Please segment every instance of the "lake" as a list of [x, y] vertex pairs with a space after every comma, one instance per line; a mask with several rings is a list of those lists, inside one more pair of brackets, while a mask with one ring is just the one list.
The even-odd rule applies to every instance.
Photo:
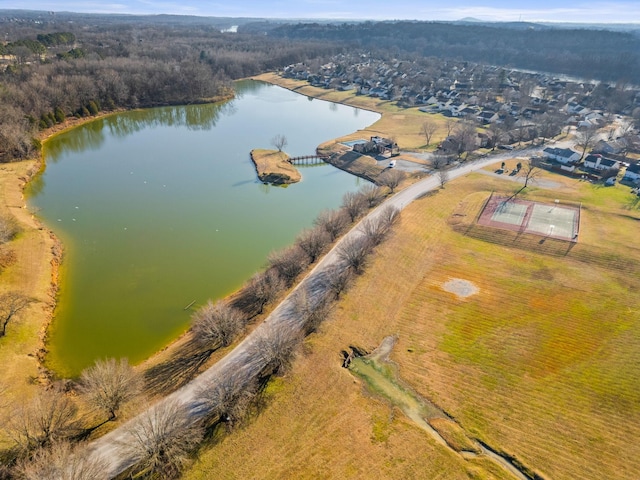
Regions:
[[360, 188], [366, 182], [328, 165], [300, 167], [303, 181], [285, 188], [260, 184], [248, 154], [252, 148], [271, 148], [272, 137], [282, 133], [289, 141], [285, 150], [292, 156], [312, 154], [319, 143], [368, 127], [380, 117], [376, 113], [308, 98], [281, 88], [256, 81], [237, 82], [237, 98], [219, 104], [166, 107], [134, 111], [98, 119], [50, 139], [43, 148], [47, 169], [28, 186], [29, 205], [62, 240], [65, 250], [58, 305], [49, 335], [47, 365], [62, 376], [74, 376], [98, 358], [127, 357], [133, 364], [147, 358], [187, 329], [192, 311], [183, 309], [195, 300], [194, 308], [210, 299], [219, 299], [238, 289], [250, 276], [264, 266], [269, 253], [292, 243], [299, 231], [310, 226], [320, 210], [338, 207], [344, 194]]

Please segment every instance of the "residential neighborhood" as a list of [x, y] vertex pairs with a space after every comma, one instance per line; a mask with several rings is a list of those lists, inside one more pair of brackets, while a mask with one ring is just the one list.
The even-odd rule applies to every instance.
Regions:
[[[443, 155], [460, 157], [463, 153], [478, 149], [513, 148], [528, 142], [544, 143], [562, 133], [572, 133], [576, 138], [574, 149], [549, 146], [543, 150], [543, 165], [565, 174], [604, 180], [626, 170], [622, 181], [632, 184], [640, 180], [637, 164], [640, 160], [640, 137], [637, 126], [640, 115], [640, 89], [625, 84], [613, 85], [592, 81], [556, 77], [550, 74], [527, 72], [494, 66], [427, 58], [410, 61], [377, 57], [367, 53], [337, 55], [324, 64], [298, 63], [287, 66], [280, 72], [284, 77], [306, 81], [312, 86], [343, 91], [356, 90], [357, 94], [397, 103], [400, 107], [415, 108], [426, 115], [439, 114], [474, 126], [472, 139], [451, 130], [437, 148]], [[381, 148], [370, 141], [353, 149], [363, 154]], [[594, 132], [581, 148], [578, 144], [580, 132]]]

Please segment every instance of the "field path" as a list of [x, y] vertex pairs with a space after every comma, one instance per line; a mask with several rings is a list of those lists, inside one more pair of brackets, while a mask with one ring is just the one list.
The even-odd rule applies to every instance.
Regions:
[[[325, 285], [324, 280], [327, 270], [339, 261], [338, 250], [343, 242], [361, 235], [358, 223], [345, 235], [338, 242], [298, 284], [294, 290], [288, 295], [260, 325], [227, 355], [188, 384], [164, 398], [150, 408], [156, 408], [168, 402], [175, 401], [186, 406], [195, 422], [206, 413], [199, 399], [201, 391], [211, 384], [232, 375], [244, 375], [247, 380], [257, 375], [263, 366], [263, 360], [254, 354], [255, 348], [251, 348], [259, 338], [279, 329], [292, 330], [301, 328], [294, 310], [294, 293], [302, 287], [307, 290], [309, 300], [321, 298]], [[126, 436], [128, 427], [138, 416], [89, 444], [89, 448], [92, 456], [101, 458], [106, 462], [108, 475], [111, 479], [124, 471], [135, 463], [136, 459], [121, 447]], [[394, 195], [367, 215], [366, 219], [375, 219], [387, 205], [402, 209], [425, 194], [440, 187], [439, 179], [435, 176], [430, 176], [419, 181]], [[496, 154], [473, 162], [464, 163], [448, 171], [450, 180], [465, 175], [499, 161], [506, 160], [519, 156], [530, 156], [540, 152], [545, 146], [539, 146]]]

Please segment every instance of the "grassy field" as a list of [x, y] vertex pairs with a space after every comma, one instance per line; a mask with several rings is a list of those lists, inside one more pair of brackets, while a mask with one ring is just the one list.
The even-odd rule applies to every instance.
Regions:
[[[572, 249], [550, 250], [535, 237], [517, 243], [489, 229], [478, 234], [471, 227], [476, 214], [491, 191], [510, 193], [520, 186], [496, 177], [476, 173], [446, 184], [446, 188], [417, 201], [403, 211], [401, 223], [391, 238], [378, 249], [371, 266], [336, 308], [319, 333], [309, 337], [291, 373], [271, 384], [265, 409], [245, 427], [205, 450], [186, 478], [330, 478], [509, 478], [502, 469], [488, 463], [481, 467], [449, 451], [389, 404], [369, 394], [341, 363], [340, 352], [353, 344], [372, 351], [386, 335], [398, 334], [398, 342], [391, 354], [406, 385], [453, 417], [469, 437], [479, 439], [548, 479], [628, 479], [640, 472], [640, 447], [634, 442], [640, 433], [640, 295], [640, 279], [631, 272], [640, 259], [636, 238], [640, 212], [629, 207], [633, 199], [625, 186], [604, 188], [549, 173], [542, 178], [559, 183], [555, 189], [527, 188], [523, 193], [531, 200], [583, 202], [580, 240]], [[462, 299], [442, 288], [452, 278], [473, 282], [479, 293]]]

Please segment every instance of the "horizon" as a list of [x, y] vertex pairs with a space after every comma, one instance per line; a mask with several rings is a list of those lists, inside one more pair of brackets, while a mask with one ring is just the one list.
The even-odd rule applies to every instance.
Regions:
[[345, 7], [343, 3], [336, 0], [307, 0], [303, 1], [283, 0], [266, 3], [255, 0], [239, 0], [230, 5], [199, 0], [186, 0], [179, 2], [168, 0], [135, 0], [124, 2], [103, 3], [93, 0], [34, 0], [29, 2], [29, 7], [25, 9], [24, 0], [2, 0], [0, 10], [17, 10], [88, 14], [157, 15], [181, 15], [201, 17], [244, 18], [258, 18], [278, 20], [326, 20], [330, 21], [359, 20], [387, 21], [393, 20], [440, 21], [450, 22], [471, 19], [482, 22], [572, 23], [577, 24], [640, 24], [640, 3], [628, 0], [595, 2], [591, 1], [566, 0], [561, 7], [556, 7], [557, 3], [549, 0], [511, 2], [503, 0], [484, 1], [482, 5], [473, 4], [467, 0], [453, 0], [444, 7], [434, 1], [402, 0], [390, 4], [382, 0], [354, 0]]

